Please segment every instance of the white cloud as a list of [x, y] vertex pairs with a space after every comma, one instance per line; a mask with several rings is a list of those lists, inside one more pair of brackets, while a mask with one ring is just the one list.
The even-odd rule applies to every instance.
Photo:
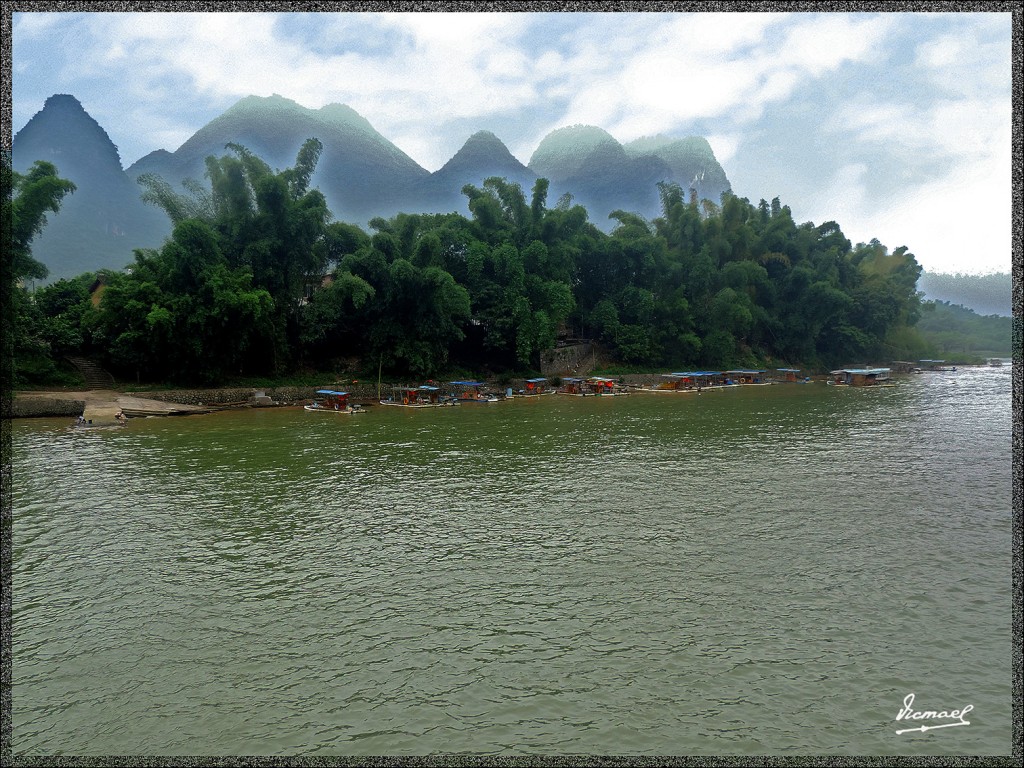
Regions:
[[916, 46], [914, 63], [934, 84], [954, 96], [977, 98], [982, 95], [992, 95], [1007, 99], [1010, 92], [1012, 80], [1010, 61], [1010, 30], [1011, 18], [1009, 14], [993, 14], [989, 24], [979, 23], [923, 42]]
[[[594, 52], [589, 46], [566, 56], [569, 74], [586, 80], [588, 85], [574, 89], [575, 96], [563, 115], [562, 125], [581, 122], [602, 124], [623, 141], [655, 132], [676, 132], [681, 125], [714, 118], [727, 123], [748, 123], [758, 120], [770, 104], [790, 98], [807, 81], [818, 78], [848, 62], [868, 57], [890, 32], [893, 24], [884, 17], [869, 16], [863, 19], [841, 16], [794, 14], [682, 14], [651, 30], [650, 36], [634, 39], [635, 51], [620, 65], [612, 65], [605, 56], [600, 65], [593, 66]], [[575, 57], [582, 56], [582, 67]]]
[[727, 166], [736, 154], [741, 142], [741, 135], [719, 134], [705, 136], [712, 149], [714, 154], [720, 165]]
[[[949, 215], [946, 189], [960, 189], [978, 201], [977, 221], [991, 221], [993, 231], [1009, 231], [1007, 187], [993, 173], [1010, 164], [1010, 14], [600, 13], [543, 15], [528, 13], [191, 14], [23, 13], [14, 15], [14, 116], [23, 124], [53, 92], [74, 93], [120, 146], [127, 162], [157, 147], [172, 149], [213, 117], [246, 95], [279, 93], [311, 109], [331, 102], [348, 103], [425, 168], [438, 169], [474, 129], [492, 129], [524, 163], [549, 131], [576, 123], [599, 125], [623, 143], [644, 135], [706, 135], [734, 184], [746, 179], [751, 198], [781, 194], [796, 213], [812, 204], [814, 220], [835, 219], [891, 246], [905, 243], [920, 254], [938, 252], [939, 246], [918, 247], [927, 238], [930, 215], [913, 209], [918, 199]], [[801, 168], [791, 173], [780, 158], [763, 153], [801, 141]], [[881, 169], [893, 178], [892, 193], [880, 197], [874, 174]], [[874, 225], [891, 210], [891, 238]], [[817, 114], [829, 116], [820, 130]]]
[[894, 23], [889, 14], [867, 15], [822, 14], [803, 19], [787, 33], [785, 40], [778, 53], [780, 61], [804, 70], [815, 76], [821, 76], [845, 62], [863, 59], [870, 53], [873, 47], [881, 43], [891, 30]]
[[969, 45], [960, 35], [949, 34], [923, 43], [917, 48], [916, 57], [918, 65], [923, 66], [939, 71], [952, 69], [962, 60], [965, 54], [969, 54], [973, 47]]
[[945, 273], [960, 272], [979, 274], [995, 271], [1009, 271], [1011, 251], [1011, 233], [1008, 224], [1011, 217], [1011, 177], [1009, 165], [997, 168], [990, 165], [962, 171], [954, 176], [937, 180], [916, 190], [912, 199], [903, 204], [897, 203], [891, 210], [871, 221], [879, 233], [877, 237], [891, 248], [906, 244], [926, 270]]
[[516, 13], [393, 13], [374, 14], [375, 19], [386, 27], [392, 27], [412, 34], [421, 49], [451, 53], [457, 50], [461, 55], [472, 57], [492, 49], [496, 44], [501, 45], [501, 40], [515, 41], [530, 23], [529, 15]]
[[[847, 236], [855, 240], [848, 227], [855, 228], [868, 217], [865, 207], [867, 196], [865, 180], [870, 168], [864, 163], [853, 163], [839, 167], [805, 212], [799, 215], [794, 210], [794, 215], [799, 220], [808, 219], [819, 225], [828, 220], [836, 221]], [[866, 241], [876, 236], [871, 235], [859, 238]]]
[[903, 189], [881, 201], [867, 192], [869, 167], [861, 162], [840, 167], [808, 209], [793, 214], [800, 220], [806, 218], [819, 224], [828, 219], [837, 221], [846, 236], [856, 243], [876, 238], [891, 250], [906, 245], [926, 270], [936, 272], [959, 272], [976, 274], [1009, 270], [1011, 249], [1010, 228], [1010, 165], [993, 160], [982, 164], [965, 164], [949, 175], [933, 179], [912, 189]]
[[393, 143], [427, 170], [432, 172], [441, 168], [455, 153], [460, 146], [450, 150], [436, 136], [416, 131], [401, 133], [389, 138]]
[[795, 16], [779, 13], [698, 13], [694, 14], [669, 14], [653, 31], [650, 40], [638, 40], [641, 47], [651, 46], [678, 50], [684, 56], [692, 60], [699, 59], [722, 60], [728, 54], [740, 55], [746, 47], [762, 43], [768, 30], [772, 27], [788, 23]]

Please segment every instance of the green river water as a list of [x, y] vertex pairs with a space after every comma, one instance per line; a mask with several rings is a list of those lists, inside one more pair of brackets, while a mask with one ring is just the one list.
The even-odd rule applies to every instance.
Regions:
[[[113, 429], [69, 429], [70, 419], [18, 420], [13, 430], [13, 750], [16, 755], [423, 755], [427, 754], [808, 755], [1010, 754], [1011, 742], [1011, 372], [1008, 366], [904, 377], [893, 388], [853, 389], [822, 384], [746, 387], [698, 395], [556, 396], [425, 410], [373, 407], [358, 417], [306, 412], [300, 408], [255, 409], [186, 417], [138, 419]], [[926, 721], [896, 720], [911, 692], [915, 711], [971, 708], [965, 726], [896, 734]]]

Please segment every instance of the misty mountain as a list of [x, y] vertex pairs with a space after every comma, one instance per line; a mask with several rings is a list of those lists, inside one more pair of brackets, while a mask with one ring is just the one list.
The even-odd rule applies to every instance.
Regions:
[[176, 185], [186, 178], [205, 179], [205, 157], [228, 154], [227, 143], [241, 144], [276, 169], [291, 167], [302, 144], [311, 137], [319, 139], [324, 148], [311, 183], [323, 192], [336, 219], [362, 223], [375, 216], [389, 217], [408, 207], [414, 197], [409, 191], [420, 189], [430, 177], [429, 173], [379, 133], [363, 118], [348, 106], [333, 103], [318, 110], [308, 109], [282, 96], [276, 95], [267, 98], [252, 96], [244, 98], [198, 131], [174, 152], [158, 150], [145, 156], [126, 170], [134, 179], [143, 173], [155, 173]]
[[241, 144], [278, 170], [293, 166], [302, 143], [314, 136], [324, 147], [311, 183], [323, 192], [335, 219], [365, 226], [373, 217], [390, 217], [400, 212], [417, 213], [469, 212], [462, 189], [465, 184], [480, 186], [487, 177], [498, 176], [521, 185], [528, 201], [537, 177], [549, 178], [549, 206], [567, 193], [588, 209], [591, 221], [604, 230], [612, 229], [607, 214], [619, 208], [650, 218], [661, 215], [657, 182], [672, 181], [717, 203], [729, 184], [706, 139], [643, 138], [623, 146], [604, 130], [590, 125], [558, 129], [544, 138], [525, 167], [491, 131], [475, 132], [452, 158], [434, 174], [426, 171], [347, 105], [333, 104], [310, 110], [283, 96], [246, 97], [204, 126], [176, 150], [156, 149], [123, 171], [116, 147], [104, 131], [73, 96], [55, 95], [13, 139], [15, 170], [26, 170], [36, 158], [54, 162], [60, 175], [79, 185], [34, 244], [33, 255], [49, 267], [52, 280], [102, 268], [120, 269], [131, 262], [133, 248], [158, 247], [171, 231], [164, 211], [141, 202], [137, 177], [151, 172], [178, 186], [187, 177], [205, 182], [205, 158], [228, 154], [227, 143]]
[[662, 137], [640, 139], [623, 146], [601, 127], [577, 125], [556, 130], [546, 136], [535, 151], [528, 166], [536, 175], [548, 178], [551, 183], [551, 199], [566, 193], [573, 195], [574, 202], [586, 207], [593, 222], [605, 229], [609, 212], [621, 209], [651, 218], [661, 214], [658, 182], [676, 182], [684, 190], [684, 199], [689, 199], [689, 189], [696, 189], [699, 198], [718, 203], [723, 192], [730, 190], [729, 182], [706, 140], [701, 138], [673, 139]]
[[1002, 273], [982, 275], [947, 274], [923, 272], [918, 281], [918, 290], [924, 293], [926, 300], [945, 302], [965, 307], [980, 315], [993, 315], [1012, 316], [1012, 277], [1010, 273]]
[[60, 176], [76, 183], [77, 191], [65, 197], [59, 212], [47, 214], [47, 224], [32, 244], [33, 257], [47, 266], [50, 272], [47, 281], [55, 281], [104, 268], [119, 269], [133, 261], [133, 248], [158, 247], [170, 232], [169, 222], [163, 212], [141, 202], [138, 186], [123, 170], [117, 148], [103, 129], [73, 96], [60, 94], [49, 97], [42, 108], [15, 136], [12, 143], [12, 166], [15, 171], [25, 173], [37, 159], [54, 163]]
[[708, 141], [702, 137], [694, 136], [678, 139], [661, 136], [639, 138], [624, 145], [627, 155], [634, 158], [652, 155], [664, 162], [670, 171], [670, 178], [681, 186], [685, 194], [683, 198], [689, 200], [689, 190], [693, 189], [700, 200], [706, 199], [718, 204], [723, 193], [732, 189], [724, 170], [716, 158]]
[[469, 138], [456, 154], [441, 168], [432, 174], [428, 184], [424, 189], [423, 200], [429, 200], [433, 212], [467, 211], [467, 202], [461, 191], [467, 183], [480, 187], [483, 181], [490, 177], [502, 177], [521, 186], [528, 201], [537, 176], [512, 155], [504, 143], [490, 131], [479, 131]]

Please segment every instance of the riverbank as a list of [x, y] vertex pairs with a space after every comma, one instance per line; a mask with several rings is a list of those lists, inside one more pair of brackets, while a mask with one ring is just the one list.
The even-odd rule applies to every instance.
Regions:
[[85, 390], [81, 391], [17, 392], [11, 401], [11, 417], [16, 418], [61, 417], [76, 418], [80, 416], [95, 427], [119, 423], [118, 413], [134, 413], [150, 415], [176, 415], [207, 412], [211, 409], [109, 390]]
[[[264, 407], [304, 405], [316, 399], [318, 388], [340, 389], [349, 393], [351, 403], [372, 404], [389, 395], [395, 382], [381, 384], [379, 392], [377, 382], [351, 381], [326, 381], [320, 386], [275, 386], [261, 388], [243, 387], [171, 389], [140, 392], [111, 390], [70, 390], [20, 391], [14, 394], [11, 416], [15, 418], [54, 417], [84, 418], [96, 425], [115, 424], [119, 410], [129, 417], [187, 415], [233, 408]], [[630, 387], [651, 387], [663, 382], [662, 373], [612, 375], [617, 382]], [[485, 389], [503, 394], [508, 388], [517, 391], [527, 388], [525, 379], [517, 378], [502, 382], [491, 380], [485, 382]], [[420, 382], [408, 381], [401, 384], [415, 384]]]
[[[12, 418], [61, 417], [77, 418], [81, 416], [95, 425], [117, 424], [116, 414], [121, 410], [128, 416], [155, 416], [188, 415], [232, 408], [290, 406], [307, 404], [316, 399], [318, 389], [326, 388], [341, 389], [350, 393], [350, 402], [369, 405], [390, 394], [392, 383], [382, 385], [379, 394], [376, 382], [335, 382], [315, 386], [246, 387], [171, 389], [141, 392], [109, 390], [57, 390], [16, 392], [12, 400]], [[502, 393], [509, 385], [518, 390], [525, 387], [525, 380], [513, 381], [506, 387], [490, 381], [489, 388]]]

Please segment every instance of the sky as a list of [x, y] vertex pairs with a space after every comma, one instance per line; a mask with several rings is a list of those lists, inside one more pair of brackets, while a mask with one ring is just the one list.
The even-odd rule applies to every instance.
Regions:
[[778, 197], [799, 223], [835, 221], [854, 244], [877, 239], [891, 250], [906, 245], [927, 272], [978, 274], [1011, 271], [1012, 18], [1010, 13], [785, 13], [777, 12], [681, 13], [443, 13], [105, 13], [13, 13], [10, 128], [16, 133], [56, 92], [74, 95], [117, 145], [124, 168], [158, 147], [171, 151], [244, 96], [280, 94], [310, 109], [343, 102], [427, 170], [438, 170], [475, 131], [491, 130], [524, 165], [547, 133], [569, 125], [598, 125], [622, 143], [653, 135], [707, 137], [736, 194], [754, 203]]

